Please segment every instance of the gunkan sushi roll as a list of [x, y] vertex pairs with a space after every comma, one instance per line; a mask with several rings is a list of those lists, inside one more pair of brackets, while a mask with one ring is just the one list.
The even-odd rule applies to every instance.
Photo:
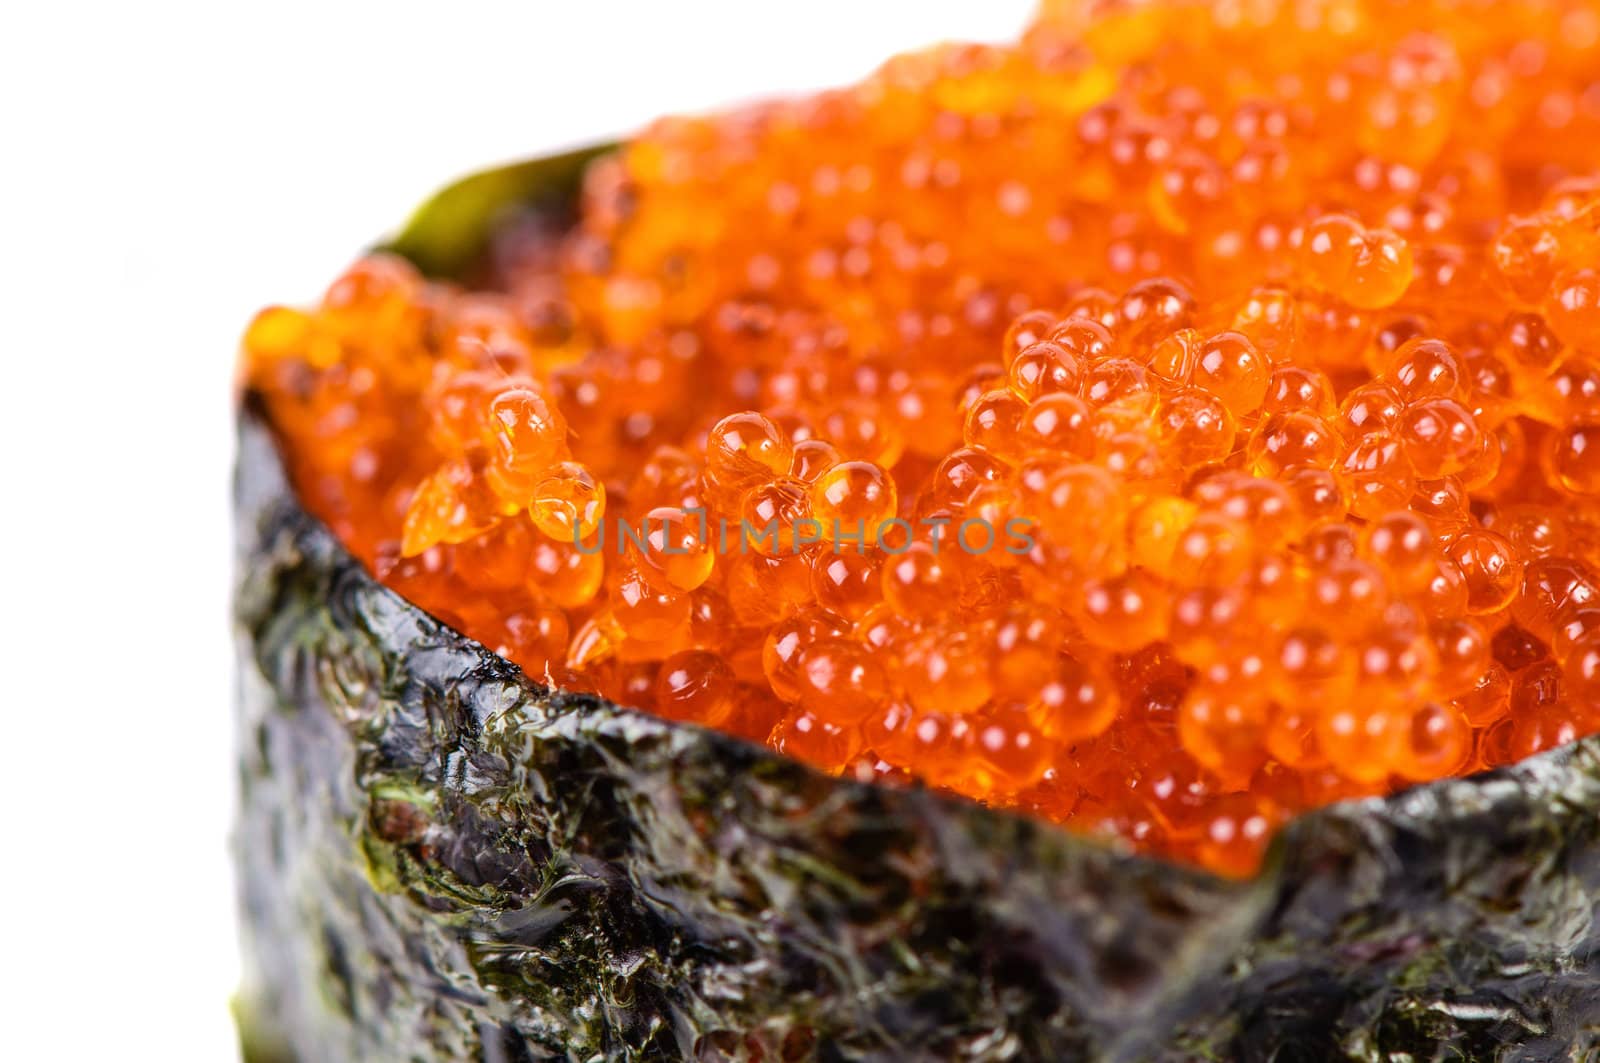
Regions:
[[485, 172], [447, 189], [305, 309], [270, 307], [246, 331], [236, 487], [242, 801], [238, 841], [248, 965], [239, 1014], [249, 1059], [1552, 1060], [1600, 1055], [1600, 573], [1600, 7], [1591, 2], [1047, 3], [1018, 42], [901, 55], [858, 86], [706, 117], [665, 119], [624, 143]]

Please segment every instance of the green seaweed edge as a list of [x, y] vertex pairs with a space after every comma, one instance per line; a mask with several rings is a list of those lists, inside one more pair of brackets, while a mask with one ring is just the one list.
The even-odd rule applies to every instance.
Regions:
[[573, 209], [576, 190], [590, 161], [617, 148], [608, 142], [473, 173], [443, 188], [417, 209], [396, 235], [377, 248], [403, 256], [430, 278], [463, 280], [485, 251], [489, 235], [508, 210], [533, 210], [556, 216], [558, 222]]

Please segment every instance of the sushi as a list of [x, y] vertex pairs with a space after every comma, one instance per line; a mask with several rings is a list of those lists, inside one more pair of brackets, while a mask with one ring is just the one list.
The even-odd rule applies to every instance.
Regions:
[[[1336, 49], [1268, 3], [1255, 27], [1206, 5], [1046, 9], [1018, 47], [901, 58], [859, 89], [730, 117], [667, 121], [629, 142], [485, 172], [448, 189], [337, 283], [317, 311], [266, 310], [247, 334], [236, 487], [242, 805], [238, 842], [248, 963], [240, 1025], [250, 1059], [1553, 1059], [1600, 1051], [1595, 919], [1600, 790], [1600, 607], [1590, 548], [1588, 183], [1582, 151], [1518, 138], [1556, 113], [1483, 88], [1505, 61], [1550, 94], [1581, 78], [1583, 6], [1510, 5], [1486, 35], [1447, 3], [1416, 16], [1376, 1], [1351, 7]], [[1221, 42], [1338, 75], [1299, 105], [1290, 74], [1247, 91], [1226, 61], [1183, 91], [1150, 76]], [[914, 522], [1004, 529], [1019, 545], [939, 556]], [[768, 530], [733, 554], [684, 520], [695, 509]], [[1269, 146], [1300, 184], [1241, 195]], [[1078, 161], [1064, 189], [1015, 166], [1059, 149]], [[917, 246], [916, 234], [952, 222], [951, 203], [989, 220]], [[1482, 109], [1498, 140], [1468, 139], [1458, 107]], [[1211, 92], [1236, 103], [1225, 137], [1200, 104]], [[879, 138], [867, 162], [819, 162]], [[1527, 38], [1556, 49], [1542, 66], [1516, 51]]]
[[1560, 1059], [1595, 1051], [1600, 1018], [1595, 900], [1600, 894], [1600, 741], [1589, 738], [1507, 768], [1311, 812], [1284, 829], [1258, 878], [1242, 882], [1115, 850], [1036, 821], [926, 790], [894, 789], [825, 775], [770, 750], [702, 728], [654, 718], [589, 695], [555, 693], [380, 585], [294, 497], [267, 424], [247, 406], [239, 436], [242, 813], [236, 837], [250, 978], [243, 994], [252, 1059], [1094, 1059], [1127, 1060], [1387, 1058]]

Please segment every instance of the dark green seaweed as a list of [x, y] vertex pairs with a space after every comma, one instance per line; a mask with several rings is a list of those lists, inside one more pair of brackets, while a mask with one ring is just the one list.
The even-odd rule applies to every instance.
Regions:
[[432, 196], [412, 216], [397, 235], [380, 247], [407, 258], [429, 277], [463, 279], [484, 255], [490, 234], [511, 212], [538, 212], [557, 224], [570, 219], [575, 208], [575, 193], [585, 169], [593, 159], [613, 149], [615, 145], [594, 145], [475, 173], [457, 181]]
[[[1600, 740], [1590, 738], [1506, 769], [1313, 812], [1284, 829], [1258, 878], [1244, 884], [1114, 850], [1041, 823], [935, 793], [835, 780], [748, 742], [534, 684], [515, 667], [380, 586], [296, 500], [257, 402], [241, 406], [236, 492], [241, 814], [237, 834], [247, 972], [240, 1024], [252, 1063], [285, 1060], [1037, 1060], [1543, 1060], [1600, 1057]], [[478, 247], [505, 202], [529, 200], [528, 186], [505, 181], [511, 200], [477, 202], [459, 246]], [[394, 243], [436, 274], [463, 268], [419, 236]]]

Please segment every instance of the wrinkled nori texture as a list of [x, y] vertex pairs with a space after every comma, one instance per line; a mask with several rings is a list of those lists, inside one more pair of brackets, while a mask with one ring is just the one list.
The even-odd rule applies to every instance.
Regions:
[[894, 790], [831, 779], [752, 744], [532, 683], [515, 667], [381, 587], [295, 499], [257, 402], [242, 405], [236, 483], [241, 814], [237, 834], [247, 972], [239, 1003], [250, 1063], [296, 1060], [897, 1059], [1537, 1061], [1600, 1058], [1600, 742], [1592, 738], [1499, 771], [1317, 811], [1287, 827], [1256, 880], [1245, 884], [1114, 851], [1046, 825], [920, 790]]

